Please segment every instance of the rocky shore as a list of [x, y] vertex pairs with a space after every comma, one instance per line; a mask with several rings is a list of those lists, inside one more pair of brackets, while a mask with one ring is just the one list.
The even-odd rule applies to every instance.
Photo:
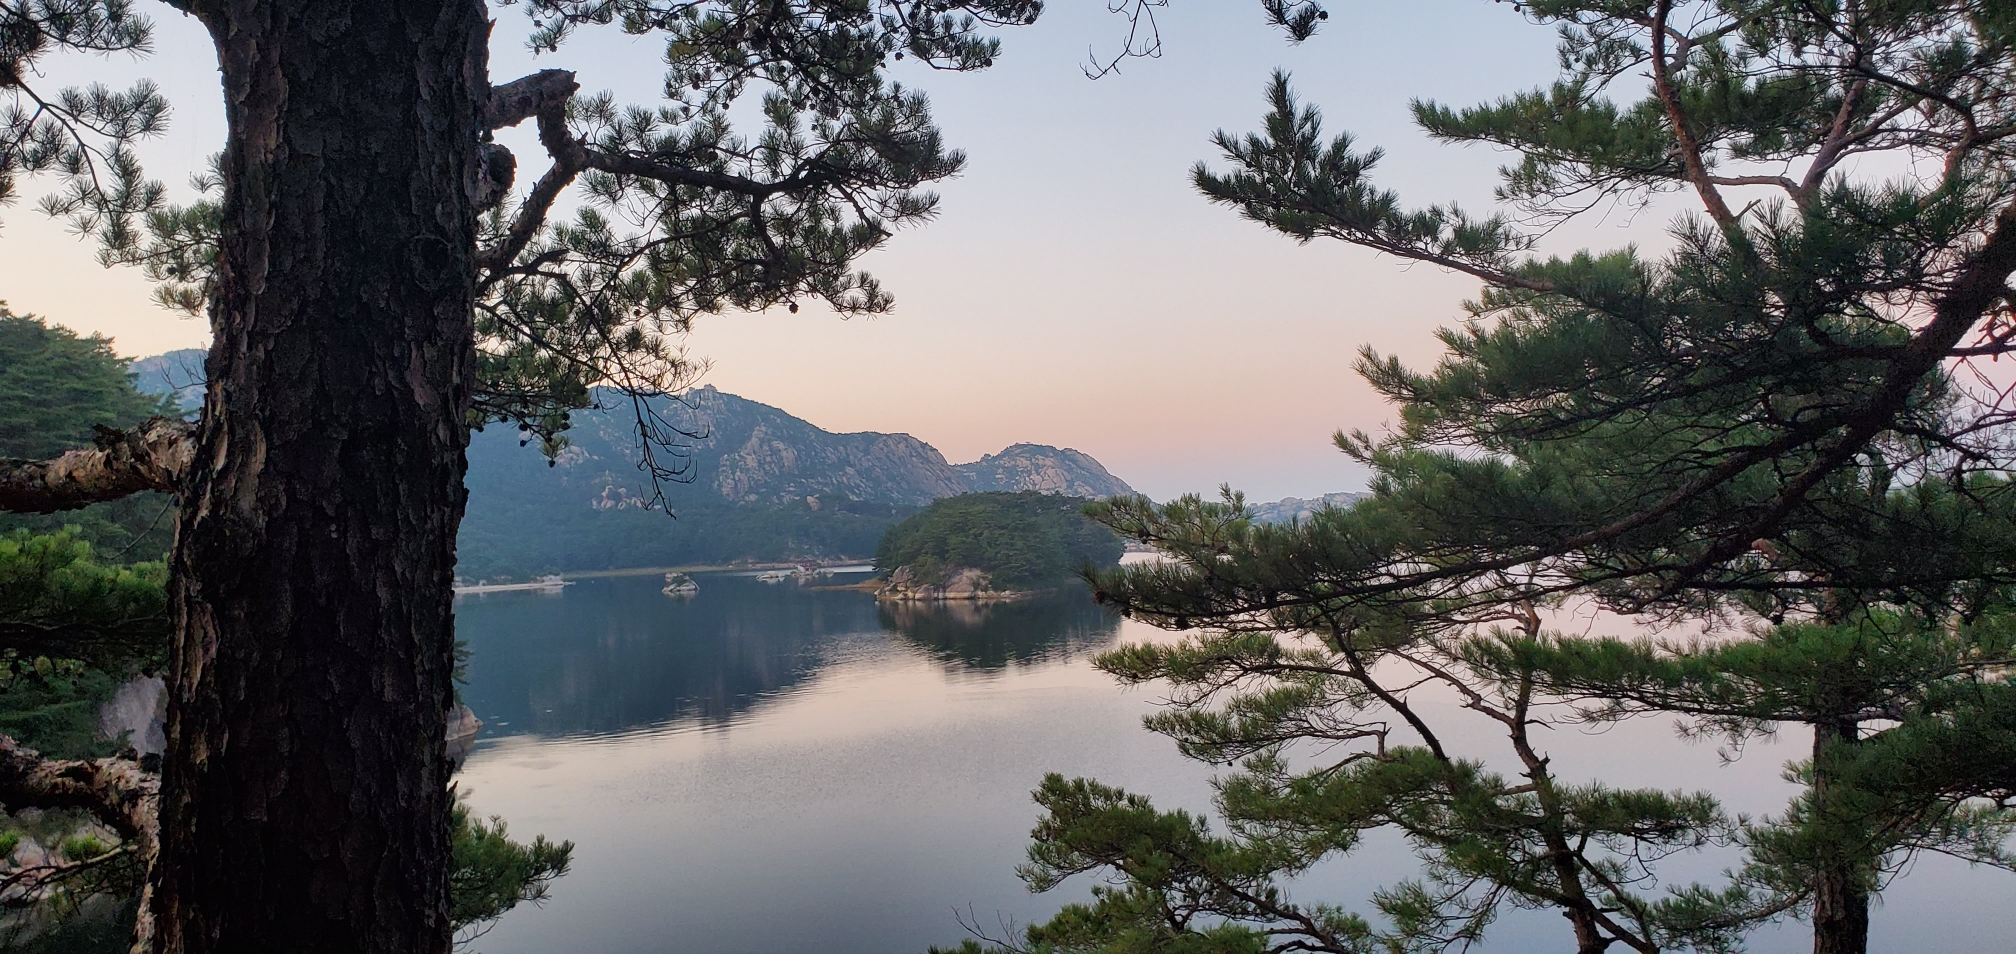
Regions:
[[904, 602], [998, 601], [1022, 599], [1038, 595], [1039, 591], [998, 590], [993, 588], [987, 572], [969, 567], [948, 568], [939, 582], [924, 582], [908, 565], [897, 568], [875, 592], [877, 601]]

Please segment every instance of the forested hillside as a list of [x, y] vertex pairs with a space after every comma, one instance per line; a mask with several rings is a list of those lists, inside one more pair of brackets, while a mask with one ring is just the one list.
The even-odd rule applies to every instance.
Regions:
[[[172, 412], [172, 406], [149, 394], [138, 393], [126, 380], [126, 368], [108, 340], [95, 336], [81, 337], [65, 327], [48, 325], [38, 317], [12, 314], [0, 302], [0, 458], [39, 459], [92, 443], [95, 425], [124, 427], [140, 423], [154, 414]], [[75, 528], [81, 541], [136, 559], [156, 559], [168, 550], [173, 522], [167, 495], [149, 492], [58, 514], [0, 514], [0, 533], [20, 529], [49, 534], [67, 527]]]
[[1088, 566], [1110, 567], [1118, 563], [1124, 549], [1121, 539], [1109, 529], [1088, 519], [1083, 512], [1086, 500], [1032, 492], [1011, 493], [983, 492], [942, 499], [890, 528], [876, 549], [875, 565], [886, 577], [901, 568], [910, 571], [896, 580], [930, 586], [941, 585], [948, 575], [964, 568], [985, 572], [992, 589], [1025, 591], [1060, 587], [1076, 582], [1078, 571]]

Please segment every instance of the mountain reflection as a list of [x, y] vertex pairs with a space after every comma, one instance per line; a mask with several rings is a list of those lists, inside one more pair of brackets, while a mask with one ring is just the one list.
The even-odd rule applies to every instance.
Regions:
[[873, 600], [865, 593], [809, 590], [790, 585], [765, 585], [747, 577], [715, 574], [699, 576], [700, 592], [689, 600], [663, 596], [657, 576], [580, 581], [557, 597], [507, 592], [457, 600], [457, 631], [473, 651], [462, 697], [486, 723], [482, 738], [527, 734], [546, 736], [603, 735], [687, 718], [710, 725], [728, 722], [763, 698], [804, 681], [821, 663], [821, 651], [848, 635], [878, 632]]
[[882, 603], [878, 608], [883, 627], [937, 658], [977, 671], [999, 671], [1012, 663], [1024, 664], [1066, 657], [1109, 642], [1118, 630], [1118, 616], [1094, 604], [1082, 590], [1074, 588], [1061, 593], [1032, 599], [998, 603]]
[[680, 721], [706, 726], [732, 723], [763, 700], [805, 683], [823, 667], [857, 652], [896, 649], [926, 653], [956, 668], [995, 672], [1008, 666], [1061, 658], [1113, 639], [1118, 621], [1080, 592], [995, 605], [899, 606], [879, 609], [869, 593], [762, 583], [745, 575], [698, 575], [699, 593], [690, 599], [668, 599], [657, 576], [580, 581], [557, 596], [518, 592], [460, 598], [456, 605], [458, 633], [473, 651], [461, 696], [486, 724], [479, 739], [528, 734], [546, 737], [601, 736]]

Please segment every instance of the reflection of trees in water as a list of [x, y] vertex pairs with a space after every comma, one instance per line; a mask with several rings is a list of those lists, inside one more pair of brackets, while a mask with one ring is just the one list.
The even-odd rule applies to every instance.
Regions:
[[995, 672], [1010, 665], [1065, 658], [1110, 643], [1119, 628], [1117, 616], [1093, 603], [1084, 591], [1073, 588], [1057, 594], [1023, 600], [985, 603], [966, 601], [884, 603], [879, 606], [882, 627], [939, 659], [973, 669]]
[[[488, 724], [482, 738], [529, 733], [545, 736], [600, 735], [684, 719], [716, 724], [733, 721], [762, 698], [802, 682], [822, 664], [822, 647], [845, 635], [876, 632], [873, 602], [866, 593], [814, 591], [793, 586], [766, 586], [746, 578], [709, 575], [693, 599], [675, 600], [661, 594], [662, 581], [655, 577], [588, 581], [570, 588], [564, 600], [486, 598], [457, 604], [458, 630], [474, 651], [463, 698]], [[507, 593], [495, 597], [524, 597], [532, 594]]]
[[473, 650], [463, 698], [487, 724], [479, 739], [522, 734], [549, 736], [604, 735], [686, 719], [708, 725], [733, 722], [768, 696], [803, 683], [831, 660], [831, 645], [851, 635], [887, 632], [958, 669], [997, 671], [1010, 665], [1062, 658], [1107, 644], [1117, 632], [1117, 620], [1076, 589], [1053, 596], [998, 604], [902, 604], [879, 609], [868, 593], [761, 584], [747, 577], [709, 574], [692, 600], [665, 597], [660, 577], [590, 580], [568, 588], [563, 597], [512, 591], [459, 601], [458, 632]]

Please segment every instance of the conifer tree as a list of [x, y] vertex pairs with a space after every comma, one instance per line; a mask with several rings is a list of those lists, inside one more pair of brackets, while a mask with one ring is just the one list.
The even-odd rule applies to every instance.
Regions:
[[[1371, 180], [1381, 154], [1332, 137], [1277, 75], [1263, 132], [1216, 139], [1232, 169], [1194, 173], [1204, 195], [1298, 241], [1326, 237], [1475, 275], [1485, 286], [1463, 326], [1441, 332], [1448, 355], [1427, 373], [1367, 350], [1357, 367], [1400, 413], [1393, 433], [1339, 435], [1340, 448], [1373, 469], [1373, 500], [1287, 528], [1251, 527], [1240, 503], [1118, 501], [1102, 513], [1109, 525], [1173, 555], [1172, 565], [1124, 569], [1097, 581], [1105, 600], [1158, 625], [1206, 630], [1173, 650], [1133, 649], [1103, 661], [1125, 679], [1170, 679], [1180, 708], [1154, 722], [1197, 755], [1247, 763], [1222, 789], [1231, 838], [1210, 841], [1184, 817], [1159, 815], [1121, 793], [1047, 782], [1032, 881], [1077, 868], [1115, 871], [1124, 885], [1030, 933], [1060, 950], [1127, 950], [1133, 939], [1237, 935], [1223, 950], [1433, 948], [1455, 939], [1397, 892], [1374, 899], [1387, 918], [1311, 943], [1309, 923], [1252, 905], [1308, 861], [1281, 832], [1318, 831], [1323, 850], [1348, 849], [1350, 825], [1397, 825], [1424, 850], [1431, 877], [1563, 908], [1583, 950], [1726, 949], [1745, 921], [1788, 909], [1812, 917], [1817, 954], [1866, 950], [1869, 897], [1885, 865], [1925, 847], [2006, 865], [2008, 770], [1988, 759], [2012, 745], [2005, 620], [2011, 571], [2008, 399], [1975, 364], [2011, 351], [2016, 245], [2016, 10], [1994, 2], [1536, 2], [1522, 12], [1561, 33], [1561, 80], [1468, 110], [1417, 101], [1414, 118], [1436, 140], [1511, 149], [1498, 192], [1508, 210], [1479, 216], [1450, 205], [1410, 208]], [[1751, 860], [1728, 885], [1615, 903], [1642, 920], [1589, 932], [1560, 895], [1539, 898], [1486, 816], [1469, 816], [1454, 866], [1371, 769], [1421, 758], [1366, 732], [1368, 706], [1400, 713], [1408, 684], [1316, 693], [1355, 657], [1405, 661], [1477, 706], [1504, 707], [1508, 685], [1581, 718], [1670, 710], [1741, 738], [1769, 721], [1806, 722], [1817, 734], [1807, 793], [1768, 827], [1724, 831], [1713, 812], [1683, 820], [1699, 836], [1742, 840]], [[1691, 198], [1671, 251], [1532, 255], [1544, 227], [1594, 208], [1664, 193]], [[1534, 608], [1587, 600], [1624, 615], [1708, 622], [1716, 638], [1698, 645], [1584, 643], [1544, 630]], [[1629, 885], [1628, 867], [1556, 848], [1536, 854], [1566, 861], [1600, 891]], [[1352, 744], [1344, 766], [1291, 760], [1298, 745]], [[1531, 783], [1486, 789], [1495, 799], [1538, 798], [1542, 782]], [[1430, 894], [1427, 910], [1470, 911], [1460, 893]], [[1645, 831], [1625, 813], [1570, 814]], [[1559, 824], [1538, 813], [1517, 823], [1537, 833]], [[1401, 718], [1421, 745], [1437, 727]]]
[[[213, 332], [201, 421], [157, 419], [49, 460], [0, 467], [0, 511], [48, 513], [151, 490], [179, 495], [170, 582], [175, 629], [160, 859], [152, 866], [136, 948], [172, 952], [263, 949], [442, 952], [448, 943], [446, 762], [439, 745], [452, 668], [450, 586], [468, 428], [504, 420], [557, 451], [568, 417], [602, 383], [646, 395], [677, 387], [687, 370], [671, 340], [698, 315], [821, 299], [842, 313], [877, 312], [891, 300], [853, 261], [934, 209], [927, 186], [960, 166], [931, 123], [924, 96], [891, 80], [892, 68], [983, 69], [998, 52], [992, 29], [1032, 22], [1040, 0], [525, 0], [535, 51], [555, 55], [578, 29], [615, 28], [664, 40], [667, 100], [651, 109], [579, 92], [572, 72], [554, 68], [498, 84], [487, 74], [488, 12], [483, 1], [365, 2], [166, 0], [209, 30], [220, 69], [230, 136], [193, 205], [175, 207], [139, 167], [133, 144], [164, 129], [168, 108], [157, 87], [46, 89], [35, 66], [47, 56], [146, 52], [152, 28], [128, 0], [0, 0], [0, 201], [14, 197], [24, 175], [56, 179], [39, 206], [100, 239], [105, 261], [140, 265], [161, 284], [161, 303], [206, 314]], [[533, 122], [545, 162], [528, 186], [494, 131]], [[1301, 39], [1322, 16], [1312, 0], [1262, 0], [1268, 19]], [[111, 775], [87, 789], [116, 815], [129, 800]], [[760, 100], [757, 134], [735, 131], [735, 103]], [[665, 423], [639, 411], [644, 447], [668, 436]], [[1154, 1], [1122, 11], [1151, 38]], [[554, 214], [570, 188], [585, 200], [570, 221]], [[646, 458], [655, 478], [679, 476], [678, 462]]]
[[[667, 47], [667, 100], [654, 109], [579, 93], [573, 74], [556, 68], [495, 84], [487, 72], [488, 12], [482, 1], [362, 2], [171, 0], [208, 29], [220, 68], [229, 135], [201, 203], [177, 209], [138, 166], [132, 144], [163, 129], [167, 107], [156, 87], [43, 89], [35, 65], [50, 55], [146, 51], [151, 27], [127, 0], [24, 0], [0, 3], [0, 197], [30, 174], [56, 177], [41, 207], [100, 237], [107, 260], [138, 262], [163, 282], [163, 302], [206, 312], [213, 332], [201, 421], [156, 420], [49, 461], [11, 464], [0, 476], [0, 510], [50, 513], [150, 489], [178, 494], [171, 600], [170, 714], [159, 805], [161, 844], [150, 870], [138, 944], [162, 952], [271, 950], [440, 954], [450, 945], [448, 764], [442, 744], [453, 662], [450, 588], [468, 427], [508, 419], [551, 441], [593, 384], [612, 382], [646, 392], [676, 386], [684, 369], [668, 339], [696, 315], [821, 298], [844, 313], [886, 309], [890, 298], [852, 262], [934, 208], [927, 186], [960, 166], [931, 123], [925, 98], [887, 76], [897, 60], [954, 71], [986, 67], [997, 50], [989, 30], [1034, 19], [1036, 0], [676, 0], [528, 0], [535, 48], [552, 54], [580, 28], [656, 34]], [[493, 130], [534, 122], [546, 162], [526, 187]], [[78, 790], [117, 814], [135, 795], [105, 774]], [[761, 100], [759, 131], [739, 134], [728, 117], [744, 97]], [[585, 203], [569, 221], [554, 215], [563, 192], [579, 187]]]

